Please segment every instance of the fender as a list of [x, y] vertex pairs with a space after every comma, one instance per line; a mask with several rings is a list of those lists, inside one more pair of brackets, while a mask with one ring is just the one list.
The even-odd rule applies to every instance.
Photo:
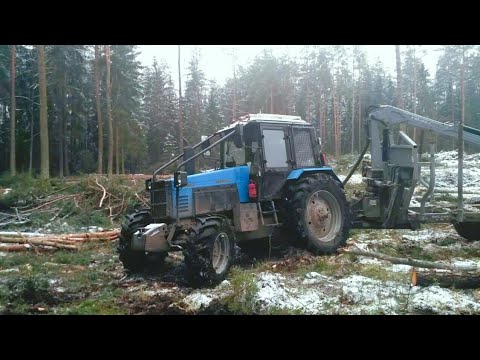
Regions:
[[331, 167], [321, 167], [317, 168], [308, 168], [298, 169], [292, 170], [287, 178], [287, 180], [296, 180], [303, 176], [304, 173], [308, 174], [306, 175], [317, 173], [325, 173], [332, 176], [334, 179], [338, 181], [339, 181], [341, 185], [342, 183]]

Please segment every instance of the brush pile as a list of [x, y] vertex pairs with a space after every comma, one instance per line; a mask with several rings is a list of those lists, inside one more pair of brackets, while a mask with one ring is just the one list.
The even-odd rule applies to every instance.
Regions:
[[41, 183], [36, 180], [14, 189], [3, 202], [10, 206], [0, 209], [0, 228], [29, 224], [40, 215], [45, 223], [77, 216], [82, 216], [84, 225], [96, 224], [96, 220], [100, 217], [107, 219], [111, 226], [115, 226], [114, 221], [118, 221], [130, 209], [137, 206], [142, 207], [148, 206], [148, 194], [144, 191], [145, 187], [143, 180], [132, 177], [120, 176], [109, 181], [106, 177], [99, 175], [65, 179], [56, 181], [56, 186]]

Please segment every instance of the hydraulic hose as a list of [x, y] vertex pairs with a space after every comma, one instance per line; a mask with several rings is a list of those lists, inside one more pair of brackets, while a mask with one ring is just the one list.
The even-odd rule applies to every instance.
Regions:
[[368, 140], [363, 149], [353, 168], [352, 169], [342, 183], [344, 185], [347, 183], [350, 178], [354, 173], [358, 167], [364, 156], [370, 144], [370, 140]]

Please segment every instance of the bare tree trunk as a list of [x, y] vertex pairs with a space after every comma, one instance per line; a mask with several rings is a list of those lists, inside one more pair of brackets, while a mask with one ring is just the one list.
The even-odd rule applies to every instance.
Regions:
[[101, 106], [100, 91], [100, 85], [99, 62], [99, 46], [95, 44], [95, 64], [94, 62], [95, 70], [95, 90], [97, 114], [98, 132], [98, 147], [97, 170], [97, 174], [103, 174], [103, 126]]
[[232, 119], [235, 119], [237, 115], [236, 113], [237, 109], [237, 83], [236, 72], [235, 59], [234, 61], [233, 69], [234, 79], [234, 85], [233, 102], [232, 115]]
[[273, 85], [271, 85], [270, 88], [270, 113], [272, 114], [274, 113], [274, 109], [273, 94]]
[[402, 110], [404, 106], [403, 99], [403, 84], [402, 75], [401, 56], [400, 47], [399, 45], [395, 45], [396, 55], [396, 61], [397, 83], [397, 100], [396, 104], [398, 108], [402, 108]]
[[362, 144], [361, 137], [362, 133], [361, 129], [362, 125], [362, 120], [361, 101], [361, 95], [359, 92], [358, 109], [358, 146], [359, 154], [361, 153], [362, 149]]
[[[397, 107], [402, 109], [404, 108], [403, 95], [403, 84], [402, 75], [401, 56], [400, 47], [399, 45], [395, 45], [396, 53], [396, 60], [397, 82]], [[406, 131], [406, 125], [404, 124], [400, 124], [400, 130], [405, 131]]]
[[45, 49], [43, 45], [37, 45], [38, 57], [39, 79], [40, 103], [40, 142], [41, 164], [41, 168], [40, 175], [42, 179], [49, 179], [49, 149], [48, 126], [47, 90], [46, 72]]
[[354, 151], [354, 147], [355, 119], [355, 73], [355, 59], [352, 55], [352, 101], [351, 112], [352, 110], [351, 119], [351, 152], [353, 155]]
[[461, 76], [461, 117], [460, 122], [458, 126], [458, 206], [460, 214], [459, 215], [459, 221], [463, 221], [463, 164], [464, 148], [463, 133], [463, 129], [465, 118], [465, 45], [462, 45], [462, 53]]
[[[4, 127], [7, 122], [7, 114], [6, 110], [7, 106], [5, 102], [3, 102], [2, 105], [2, 125], [3, 123]], [[2, 151], [1, 153], [1, 157], [0, 162], [2, 162], [6, 164], [8, 164], [9, 160], [9, 156], [8, 151]]]
[[109, 140], [108, 147], [108, 155], [107, 174], [110, 179], [113, 174], [113, 145], [114, 137], [113, 130], [114, 132], [113, 125], [113, 121], [111, 105], [111, 94], [110, 71], [110, 49], [109, 45], [105, 45], [106, 70], [106, 100], [107, 104], [108, 126], [108, 136]]
[[[413, 45], [413, 50], [414, 66], [414, 70], [413, 91], [413, 111], [415, 115], [417, 112], [417, 64], [415, 50], [415, 45]], [[417, 139], [417, 128], [413, 126], [413, 139], [416, 143]]]
[[[67, 121], [68, 119], [71, 125], [71, 119], [72, 117], [67, 108], [69, 104], [65, 96], [65, 108], [64, 106], [65, 112], [65, 119], [63, 123], [63, 131], [64, 137], [63, 141], [64, 165], [64, 172], [65, 176], [69, 176], [70, 174], [69, 153], [69, 144], [67, 141]], [[71, 128], [70, 126], [70, 128], [70, 143], [72, 139]]]
[[125, 174], [125, 148], [124, 143], [122, 140], [121, 147], [121, 173], [124, 174]]
[[337, 160], [338, 160], [341, 154], [341, 132], [340, 117], [340, 113], [338, 96], [335, 92], [334, 95], [334, 136], [335, 142], [334, 140], [335, 146], [334, 144], [335, 150], [335, 156]]
[[10, 75], [11, 97], [11, 117], [10, 140], [10, 172], [12, 176], [16, 176], [16, 138], [15, 133], [16, 121], [15, 117], [16, 113], [16, 95], [15, 91], [16, 71], [15, 64], [16, 50], [16, 46], [12, 44], [11, 49], [11, 54]]
[[66, 74], [63, 74], [62, 79], [60, 86], [60, 96], [59, 103], [60, 107], [59, 116], [59, 158], [59, 176], [62, 177], [64, 176], [64, 155], [65, 129], [64, 122], [67, 120], [65, 119], [66, 113], [66, 100], [65, 102], [66, 96]]
[[120, 143], [119, 134], [119, 129], [118, 118], [114, 125], [115, 129], [115, 136], [114, 134], [115, 140], [114, 139], [115, 147], [115, 167], [116, 171], [115, 171], [117, 175], [120, 173], [120, 165], [119, 146], [119, 141]]
[[182, 111], [182, 91], [181, 84], [182, 86], [181, 73], [181, 49], [179, 44], [178, 46], [178, 75], [179, 83], [178, 81], [179, 87], [179, 112], [178, 133], [178, 140], [180, 152], [183, 152], [183, 132]]
[[34, 95], [34, 90], [32, 87], [31, 98], [31, 109], [30, 113], [31, 117], [30, 141], [29, 168], [29, 172], [30, 176], [32, 174], [33, 166], [33, 152], [34, 132], [34, 101], [33, 103]]
[[[453, 80], [452, 75], [450, 75], [451, 77], [450, 85], [451, 95], [451, 100], [450, 98], [451, 104], [451, 121], [453, 125], [455, 122], [455, 106], [454, 97]], [[454, 150], [455, 150], [455, 140], [456, 139], [452, 138], [451, 143], [451, 149]], [[437, 135], [436, 135], [437, 137], [439, 136]]]

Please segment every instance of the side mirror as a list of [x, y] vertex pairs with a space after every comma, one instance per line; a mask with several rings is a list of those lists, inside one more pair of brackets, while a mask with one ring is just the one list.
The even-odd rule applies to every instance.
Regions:
[[233, 135], [233, 139], [234, 145], [238, 148], [243, 148], [243, 127], [239, 124], [238, 124], [235, 129], [235, 134]]
[[179, 172], [175, 172], [174, 177], [174, 186], [177, 188], [186, 186], [188, 183], [188, 176], [187, 172], [181, 171], [177, 171]]
[[[208, 157], [212, 156], [211, 155], [211, 154], [210, 150], [209, 150], [205, 152], [201, 155]], [[203, 135], [202, 134], [201, 139], [202, 142], [208, 139], [210, 137]], [[209, 142], [207, 142], [204, 147], [204, 148], [209, 146], [210, 145]]]

